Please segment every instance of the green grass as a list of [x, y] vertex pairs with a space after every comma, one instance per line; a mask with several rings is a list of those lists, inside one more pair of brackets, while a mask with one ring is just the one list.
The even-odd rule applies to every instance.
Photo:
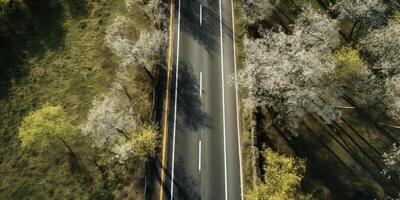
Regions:
[[[85, 118], [94, 97], [107, 91], [114, 78], [114, 72], [118, 64], [105, 47], [103, 39], [107, 25], [111, 23], [114, 17], [123, 11], [123, 0], [111, 1], [106, 0], [90, 1], [75, 1], [54, 1], [47, 5], [41, 3], [33, 8], [31, 20], [26, 22], [27, 18], [22, 17], [13, 20], [30, 26], [14, 26], [18, 33], [19, 37], [8, 41], [12, 49], [2, 46], [2, 52], [13, 51], [9, 53], [2, 53], [0, 59], [7, 59], [0, 62], [10, 74], [0, 77], [2, 85], [0, 99], [0, 199], [87, 199], [100, 191], [94, 187], [92, 182], [84, 179], [79, 173], [71, 173], [68, 163], [56, 157], [52, 159], [21, 150], [17, 130], [22, 118], [29, 112], [38, 109], [42, 104], [61, 105], [74, 120], [75, 125], [79, 125]], [[139, 25], [135, 31], [150, 25], [142, 15], [130, 17]], [[148, 92], [148, 87], [137, 87], [139, 91]], [[138, 75], [134, 80], [139, 81], [143, 79]]]

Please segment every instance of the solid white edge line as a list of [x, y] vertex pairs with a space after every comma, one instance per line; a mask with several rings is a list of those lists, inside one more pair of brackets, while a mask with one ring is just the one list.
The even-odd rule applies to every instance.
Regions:
[[202, 24], [202, 4], [200, 4], [200, 27]]
[[225, 103], [224, 84], [224, 70], [223, 51], [223, 41], [222, 22], [222, 4], [221, 0], [219, 0], [219, 4], [220, 22], [220, 31], [221, 51], [221, 75], [222, 79], [221, 80], [222, 89], [222, 93], [223, 113], [223, 135], [224, 155], [224, 169], [225, 189], [225, 200], [228, 200], [227, 180], [227, 169], [226, 150], [226, 134], [225, 115]]
[[198, 168], [200, 172], [201, 170], [201, 164], [202, 156], [201, 158], [202, 151], [201, 153], [202, 146], [201, 145], [202, 141], [200, 139], [199, 141], [199, 159]]
[[200, 99], [202, 96], [202, 72], [200, 72], [200, 84], [199, 89]]
[[231, 0], [232, 16], [232, 26], [233, 44], [234, 64], [234, 72], [235, 92], [236, 102], [237, 122], [237, 127], [238, 141], [239, 159], [240, 179], [241, 199], [242, 200], [243, 200], [243, 179], [241, 150], [240, 130], [240, 118], [239, 113], [240, 115], [240, 110], [238, 98], [238, 91], [237, 76], [237, 72], [236, 53], [236, 41], [235, 32], [234, 7], [233, 0]]
[[174, 117], [173, 136], [173, 141], [172, 160], [171, 179], [171, 185], [170, 200], [173, 200], [174, 190], [174, 169], [175, 149], [176, 129], [176, 122], [177, 102], [177, 94], [179, 73], [179, 62], [180, 42], [180, 26], [181, 12], [180, 14], [181, 6], [181, 0], [179, 0], [178, 3], [178, 18], [177, 37], [177, 46], [176, 65], [176, 75], [175, 88], [174, 107]]

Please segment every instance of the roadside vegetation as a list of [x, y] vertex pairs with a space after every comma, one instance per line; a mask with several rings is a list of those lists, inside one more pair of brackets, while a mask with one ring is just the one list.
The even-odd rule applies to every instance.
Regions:
[[104, 0], [90, 1], [0, 0], [0, 177], [0, 199], [142, 199], [148, 197], [152, 186], [148, 167], [155, 155], [159, 146], [158, 125], [155, 121], [154, 113], [158, 75], [164, 64], [165, 38], [165, 5], [160, 1], [155, 0], [145, 1], [110, 1]]
[[300, 184], [304, 174], [305, 170], [305, 166], [304, 161], [291, 157], [284, 156], [272, 151], [271, 149], [266, 149], [261, 152], [262, 158], [264, 161], [264, 167], [263, 165], [264, 175], [259, 181], [246, 196], [246, 199], [250, 200], [267, 199], [283, 200], [288, 199], [311, 199], [311, 195], [304, 195], [301, 191]]
[[[242, 53], [239, 77], [243, 109], [245, 141], [243, 141], [245, 157], [246, 192], [250, 199], [381, 199], [397, 197], [400, 190], [399, 179], [400, 156], [398, 145], [399, 133], [399, 103], [400, 25], [399, 16], [400, 4], [397, 0], [381, 1], [354, 1], [350, 0], [330, 1], [322, 0], [312, 1], [282, 0], [278, 1], [262, 0], [250, 1], [242, 0], [237, 7], [239, 48]], [[305, 161], [292, 163], [299, 167], [288, 171], [295, 173], [298, 183], [291, 179], [279, 179], [287, 184], [268, 184], [273, 178], [266, 179], [274, 172], [275, 162], [266, 154], [272, 154], [281, 159], [298, 159], [293, 157], [301, 157]], [[265, 145], [273, 150], [265, 151]], [[288, 184], [295, 189], [288, 190]], [[302, 195], [294, 188], [300, 188]]]

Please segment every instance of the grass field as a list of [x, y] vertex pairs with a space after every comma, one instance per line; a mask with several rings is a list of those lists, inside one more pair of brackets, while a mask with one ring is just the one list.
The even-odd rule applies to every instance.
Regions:
[[[74, 120], [75, 125], [79, 125], [85, 118], [95, 96], [107, 91], [113, 80], [115, 70], [118, 64], [115, 59], [104, 45], [105, 30], [115, 16], [125, 11], [123, 0], [110, 1], [106, 0], [89, 1], [83, 0], [62, 1], [56, 0], [50, 2], [40, 1], [32, 7], [32, 17], [22, 17], [15, 19], [13, 27], [18, 35], [0, 46], [0, 63], [2, 67], [0, 101], [0, 199], [88, 199], [97, 193], [102, 193], [101, 189], [95, 187], [91, 181], [85, 180], [80, 173], [71, 173], [68, 163], [57, 159], [48, 159], [30, 152], [22, 152], [17, 130], [22, 118], [29, 112], [37, 109], [44, 104], [61, 105]], [[140, 12], [132, 12], [137, 14], [129, 17], [137, 23], [134, 32], [151, 25]], [[139, 91], [148, 92], [145, 83], [142, 87], [135, 86]], [[142, 81], [143, 77], [139, 75], [133, 81]], [[126, 186], [118, 186], [122, 189]]]

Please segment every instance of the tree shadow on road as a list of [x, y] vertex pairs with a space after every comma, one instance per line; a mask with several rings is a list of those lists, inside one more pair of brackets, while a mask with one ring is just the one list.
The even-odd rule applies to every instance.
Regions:
[[175, 198], [175, 199], [194, 200], [201, 200], [199, 190], [195, 190], [199, 188], [200, 188], [200, 184], [198, 180], [187, 172], [186, 172], [184, 168], [183, 169], [184, 163], [178, 163], [178, 164], [175, 168], [175, 173], [174, 184], [176, 189], [174, 194]]
[[[210, 9], [211, 6], [202, 6], [202, 23], [200, 26], [200, 14], [199, 9], [200, 2], [197, 0], [195, 1], [183, 1], [181, 7], [182, 7], [181, 12], [181, 31], [189, 33], [191, 36], [203, 46], [205, 47], [209, 54], [219, 53], [220, 43], [220, 21], [218, 9], [218, 3], [213, 2], [209, 0], [208, 4], [215, 4], [215, 9]], [[228, 23], [223, 19], [222, 26], [223, 24], [224, 33], [231, 37], [232, 35], [232, 29], [228, 27]]]
[[177, 101], [178, 114], [182, 117], [183, 121], [182, 127], [186, 129], [186, 128], [194, 132], [198, 131], [202, 129], [211, 127], [211, 121], [207, 113], [202, 110], [202, 103], [199, 94], [199, 82], [198, 78], [194, 74], [193, 67], [181, 61], [180, 60], [179, 67], [178, 94]]

